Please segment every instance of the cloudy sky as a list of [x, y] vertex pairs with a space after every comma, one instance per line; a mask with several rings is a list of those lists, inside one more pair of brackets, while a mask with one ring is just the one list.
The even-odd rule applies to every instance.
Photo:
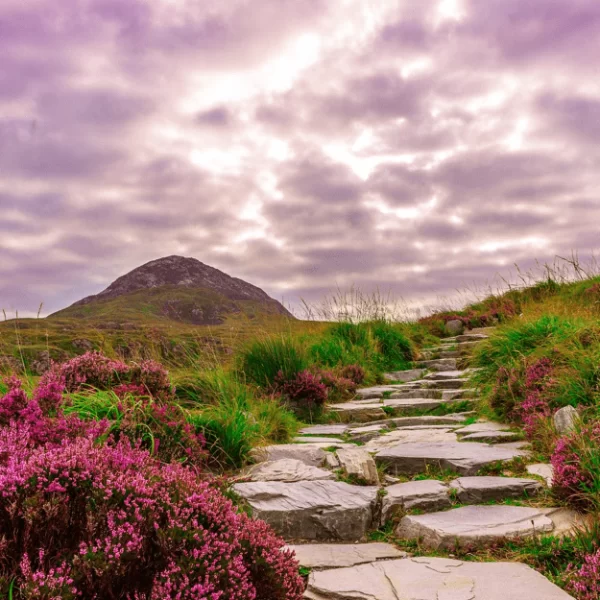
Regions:
[[600, 81], [600, 1], [588, 0], [0, 0], [0, 305], [8, 310], [35, 311], [42, 300], [47, 313], [100, 290], [119, 275], [147, 261], [170, 254], [188, 255], [259, 285], [278, 299], [315, 299], [337, 286], [378, 287], [415, 300], [449, 293], [462, 284], [483, 283], [517, 262], [523, 265], [577, 249], [583, 254], [600, 245]]

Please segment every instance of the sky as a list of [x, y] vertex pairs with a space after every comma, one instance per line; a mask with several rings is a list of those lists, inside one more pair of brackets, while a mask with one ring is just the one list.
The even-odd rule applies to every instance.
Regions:
[[120, 275], [148, 261], [172, 254], [190, 256], [251, 282], [292, 306], [301, 298], [314, 302], [336, 287], [378, 288], [419, 303], [450, 294], [460, 286], [482, 285], [515, 263], [525, 266], [577, 250], [583, 255], [600, 246], [600, 77], [600, 2], [594, 0], [121, 0], [1, 0], [0, 9], [0, 307], [23, 314], [48, 313], [101, 290]]

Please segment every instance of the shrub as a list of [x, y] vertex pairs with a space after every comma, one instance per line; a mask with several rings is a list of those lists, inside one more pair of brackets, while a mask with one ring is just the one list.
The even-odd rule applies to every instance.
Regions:
[[286, 380], [282, 372], [277, 378], [275, 384], [276, 389], [289, 401], [293, 409], [302, 417], [307, 421], [311, 421], [320, 414], [327, 399], [327, 387], [323, 382], [320, 374], [315, 374], [306, 370], [301, 372], [292, 380]]
[[553, 489], [555, 493], [567, 500], [573, 505], [577, 507], [600, 509], [600, 424], [596, 423], [584, 425], [559, 439], [551, 458], [554, 471]]
[[357, 364], [346, 365], [346, 366], [342, 368], [341, 373], [342, 377], [350, 380], [356, 384], [356, 385], [360, 385], [365, 379], [366, 374], [364, 368]]
[[568, 581], [568, 590], [575, 595], [578, 600], [597, 600], [600, 596], [600, 548], [596, 552], [583, 555], [580, 560], [582, 564], [578, 566], [574, 565], [570, 565], [567, 571]]
[[307, 361], [304, 350], [296, 341], [289, 337], [282, 336], [280, 337], [272, 337], [256, 340], [241, 350], [238, 360], [238, 372], [245, 377], [248, 381], [266, 389], [270, 388], [276, 381], [282, 378], [286, 381], [292, 380], [307, 367]]
[[98, 599], [106, 598], [157, 599], [227, 598], [231, 600], [300, 600], [303, 586], [293, 554], [282, 549], [284, 543], [264, 524], [237, 513], [232, 504], [207, 482], [200, 481], [192, 471], [176, 464], [161, 465], [145, 451], [135, 448], [126, 440], [99, 446], [92, 437], [81, 437], [54, 447], [36, 446], [27, 426], [14, 425], [0, 429], [0, 595], [28, 599], [73, 598]]
[[373, 349], [373, 342], [370, 334], [370, 330], [368, 326], [364, 324], [356, 324], [348, 322], [340, 322], [331, 326], [328, 332], [329, 335], [342, 341], [347, 347], [356, 346], [367, 349]]
[[163, 366], [153, 360], [145, 360], [137, 364], [127, 364], [121, 361], [108, 358], [99, 352], [93, 351], [73, 358], [63, 363], [53, 365], [52, 369], [42, 378], [42, 383], [47, 383], [53, 381], [61, 381], [67, 392], [75, 392], [91, 388], [102, 390], [106, 390], [115, 388], [123, 393], [134, 391], [139, 392], [143, 390], [145, 394], [155, 397], [170, 397], [172, 393], [172, 387], [169, 380], [168, 373]]

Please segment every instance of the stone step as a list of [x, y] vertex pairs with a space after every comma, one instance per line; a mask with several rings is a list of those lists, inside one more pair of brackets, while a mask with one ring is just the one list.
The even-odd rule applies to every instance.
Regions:
[[407, 382], [420, 379], [426, 372], [426, 369], [413, 369], [409, 370], [397, 371], [383, 374], [384, 379], [390, 381], [396, 381]]
[[385, 494], [382, 499], [381, 520], [381, 525], [392, 519], [398, 514], [404, 513], [409, 510], [421, 510], [426, 512], [439, 511], [451, 507], [451, 503], [448, 486], [438, 480], [422, 480], [395, 484], [385, 488]]
[[394, 416], [399, 416], [408, 412], [418, 410], [429, 411], [443, 406], [466, 402], [472, 402], [472, 399], [451, 399], [447, 400], [430, 398], [391, 398], [383, 400], [383, 405], [389, 409], [393, 410]]
[[525, 564], [509, 562], [464, 562], [450, 559], [433, 557], [414, 557], [401, 559], [378, 561], [340, 569], [314, 570], [310, 575], [304, 597], [310, 600], [572, 600], [571, 596], [549, 581], [544, 576]]
[[403, 517], [395, 531], [398, 537], [409, 540], [419, 540], [426, 548], [452, 550], [457, 547], [481, 547], [491, 545], [508, 538], [525, 538], [554, 531], [555, 527], [552, 514], [557, 509], [544, 509], [506, 505], [472, 505], [441, 512], [418, 515], [408, 515]]
[[306, 544], [290, 545], [286, 548], [295, 552], [295, 556], [301, 567], [318, 570], [342, 568], [385, 560], [395, 559], [407, 557], [407, 553], [399, 550], [392, 545], [385, 543], [374, 542], [372, 543], [346, 544]]
[[450, 358], [444, 358], [442, 359], [436, 359], [421, 361], [417, 361], [415, 364], [420, 367], [430, 370], [442, 371], [446, 371], [456, 369], [457, 366], [456, 359]]
[[374, 421], [379, 421], [385, 419], [386, 415], [381, 402], [377, 403], [375, 401], [370, 403], [349, 402], [333, 405], [328, 405], [328, 409], [335, 414], [343, 423], [366, 423]]
[[466, 334], [458, 335], [455, 339], [457, 343], [473, 342], [477, 343], [489, 339], [489, 335], [478, 333], [468, 333]]
[[312, 435], [307, 436], [298, 436], [292, 439], [293, 443], [300, 444], [328, 444], [332, 446], [342, 444], [344, 444], [344, 440], [334, 437], [318, 436]]
[[314, 425], [303, 428], [299, 431], [300, 434], [313, 435], [331, 435], [335, 436], [338, 435], [343, 435], [349, 428], [349, 426], [344, 424], [333, 424], [331, 425]]
[[493, 501], [498, 501], [510, 498], [532, 497], [540, 493], [543, 489], [543, 485], [537, 480], [522, 478], [487, 476], [462, 477], [450, 482], [450, 490], [462, 504], [478, 504]]
[[334, 480], [335, 476], [333, 472], [322, 468], [308, 465], [296, 459], [283, 459], [275, 461], [259, 463], [250, 467], [242, 473], [242, 477], [254, 482], [278, 481], [288, 483], [303, 481], [326, 480]]
[[436, 371], [425, 376], [423, 379], [428, 381], [433, 380], [444, 380], [462, 378], [466, 377], [469, 373], [469, 371], [461, 370], [450, 370], [446, 371]]
[[503, 462], [511, 460], [518, 456], [527, 455], [526, 451], [516, 448], [508, 448], [501, 446], [495, 446], [474, 442], [470, 443], [452, 442], [416, 442], [412, 443], [402, 443], [392, 447], [381, 450], [375, 456], [375, 462], [385, 468], [388, 473], [395, 475], [414, 475], [425, 471], [428, 466], [438, 467], [455, 471], [463, 475], [475, 475], [482, 467], [497, 462]]
[[263, 520], [270, 524], [278, 534], [288, 541], [312, 540], [317, 541], [362, 541], [374, 523], [378, 496], [378, 488], [374, 486], [354, 486], [342, 482], [328, 481], [302, 481], [295, 483], [267, 482], [238, 483], [233, 486], [233, 491], [250, 507], [253, 517]]
[[430, 389], [449, 390], [459, 389], [465, 386], [468, 382], [467, 380], [459, 378], [454, 379], [434, 380], [424, 380], [424, 386]]

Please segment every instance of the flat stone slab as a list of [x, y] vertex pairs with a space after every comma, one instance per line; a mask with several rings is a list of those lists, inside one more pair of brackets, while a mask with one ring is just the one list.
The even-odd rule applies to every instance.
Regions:
[[246, 470], [245, 473], [252, 481], [257, 482], [274, 481], [289, 482], [323, 480], [331, 480], [335, 479], [334, 474], [330, 471], [317, 467], [308, 465], [301, 461], [294, 459], [283, 459], [271, 462], [265, 462], [254, 465]]
[[451, 507], [448, 486], [437, 480], [424, 480], [395, 484], [385, 488], [386, 493], [382, 500], [382, 525], [400, 512], [416, 509], [427, 511], [436, 511]]
[[393, 409], [397, 413], [407, 412], [413, 410], [432, 410], [444, 404], [450, 403], [441, 399], [421, 398], [402, 398], [398, 399], [392, 398], [383, 401], [383, 405]]
[[448, 371], [436, 371], [427, 375], [422, 379], [427, 380], [444, 380], [461, 378], [467, 375], [468, 373], [467, 371], [455, 370], [450, 370]]
[[442, 390], [441, 393], [442, 399], [445, 401], [456, 399], [475, 399], [476, 395], [476, 390], [472, 388], [463, 388], [458, 389], [454, 390]]
[[313, 571], [309, 577], [305, 598], [312, 600], [574, 600], [571, 596], [549, 581], [541, 574], [522, 563], [463, 562], [444, 558], [422, 557], [373, 562], [348, 568]]
[[410, 475], [419, 473], [424, 471], [428, 465], [435, 465], [445, 469], [451, 469], [463, 475], [474, 475], [484, 466], [499, 461], [507, 461], [519, 456], [525, 455], [526, 451], [500, 446], [494, 446], [473, 442], [474, 443], [422, 441], [413, 443], [401, 443], [394, 446], [380, 450], [375, 457], [377, 464], [384, 466], [389, 473]]
[[426, 371], [426, 369], [412, 369], [410, 370], [397, 371], [393, 372], [384, 374], [384, 379], [391, 381], [396, 381], [407, 382], [420, 379]]
[[430, 370], [442, 371], [446, 371], [456, 369], [457, 363], [455, 358], [444, 358], [440, 359], [433, 359], [422, 361], [418, 361], [417, 364], [420, 367]]
[[467, 416], [460, 414], [449, 414], [451, 415], [437, 416], [427, 416], [401, 417], [393, 418], [389, 420], [397, 428], [411, 427], [421, 425], [443, 425], [458, 426], [466, 420]]
[[421, 389], [411, 389], [395, 391], [390, 395], [390, 399], [403, 399], [418, 398], [441, 399], [443, 396], [443, 391], [435, 390], [425, 389], [419, 388]]
[[332, 437], [308, 436], [303, 437], [301, 436], [293, 438], [293, 442], [297, 444], [304, 444], [308, 443], [319, 444], [328, 444], [332, 446], [346, 443], [343, 439]]
[[453, 378], [454, 379], [432, 380], [425, 380], [425, 386], [431, 389], [448, 390], [452, 390], [459, 389], [465, 386], [467, 382], [465, 379]]
[[433, 442], [442, 443], [457, 443], [457, 438], [452, 429], [446, 426], [432, 426], [434, 427], [404, 428], [396, 429], [385, 434], [366, 443], [363, 447], [370, 452], [378, 452], [388, 448], [394, 448], [400, 444], [405, 445], [416, 443], [424, 443], [428, 444]]
[[349, 426], [344, 424], [335, 424], [331, 425], [315, 425], [304, 428], [300, 430], [299, 434], [316, 435], [343, 435], [349, 428]]
[[519, 498], [525, 496], [529, 497], [534, 496], [542, 491], [543, 487], [539, 481], [530, 479], [488, 476], [482, 476], [480, 477], [465, 477], [459, 478], [451, 482], [450, 489], [454, 490], [459, 501], [464, 504], [479, 504], [494, 500], [502, 500], [508, 498]]
[[517, 441], [521, 440], [523, 436], [520, 433], [508, 431], [481, 431], [479, 432], [473, 433], [460, 437], [461, 441], [465, 441], [469, 442], [473, 441], [478, 442], [485, 442], [494, 444], [497, 443], [503, 443]]
[[328, 481], [303, 481], [295, 483], [264, 482], [234, 484], [233, 489], [250, 507], [255, 518], [263, 520], [270, 524], [276, 532], [287, 540], [346, 541], [361, 541], [373, 523], [374, 512], [377, 500], [378, 488], [373, 486], [354, 486], [342, 482]]
[[460, 343], [469, 342], [479, 342], [484, 340], [489, 339], [489, 336], [485, 334], [471, 333], [469, 334], [465, 334], [456, 336], [456, 342]]
[[462, 435], [462, 434], [466, 435], [474, 433], [493, 431], [504, 431], [509, 430], [509, 426], [505, 424], [498, 423], [490, 421], [480, 421], [461, 428], [455, 431], [457, 434]]
[[382, 398], [384, 393], [394, 391], [395, 388], [388, 386], [374, 386], [372, 387], [357, 389], [356, 393], [357, 397], [364, 399], [373, 399]]
[[379, 436], [384, 431], [386, 431], [387, 427], [385, 424], [376, 424], [374, 425], [368, 425], [351, 429], [347, 432], [353, 442], [354, 441], [366, 442], [374, 438]]
[[327, 406], [331, 411], [336, 413], [343, 422], [369, 422], [385, 418], [386, 414], [383, 410], [381, 403], [375, 403], [361, 404], [356, 401]]
[[256, 462], [272, 462], [284, 459], [295, 459], [312, 466], [321, 466], [325, 463], [326, 453], [319, 444], [283, 444], [279, 445], [272, 445], [253, 449], [250, 454], [251, 458]]
[[527, 465], [526, 469], [529, 474], [538, 476], [544, 478], [548, 486], [551, 487], [553, 482], [554, 475], [554, 471], [552, 465], [542, 463], [538, 463], [534, 464]]
[[403, 558], [408, 554], [399, 550], [390, 544], [384, 543], [365, 543], [363, 544], [307, 544], [291, 545], [287, 547], [294, 551], [301, 567], [316, 569], [342, 568], [384, 560]]
[[403, 518], [396, 530], [396, 536], [407, 539], [420, 539], [426, 547], [434, 549], [453, 549], [457, 546], [484, 546], [508, 538], [524, 538], [544, 532], [551, 532], [554, 528], [554, 523], [545, 513], [543, 509], [516, 506], [498, 505], [476, 505], [462, 507], [448, 511], [421, 515], [408, 515]]

